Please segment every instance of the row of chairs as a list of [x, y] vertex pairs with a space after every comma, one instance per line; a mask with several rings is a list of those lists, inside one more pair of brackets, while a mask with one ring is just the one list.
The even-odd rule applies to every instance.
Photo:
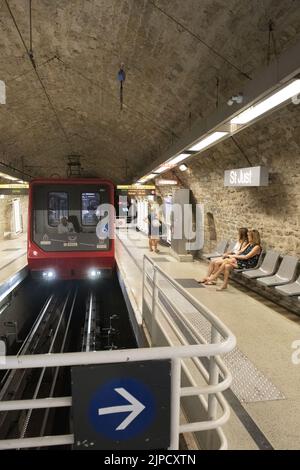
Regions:
[[[260, 286], [268, 288], [274, 287], [278, 293], [284, 296], [292, 297], [299, 296], [298, 299], [300, 302], [300, 275], [297, 276], [299, 268], [299, 259], [296, 257], [287, 255], [283, 256], [279, 253], [268, 249], [266, 252], [262, 252], [256, 268], [245, 270], [235, 270], [236, 272], [240, 272], [245, 278], [257, 281]], [[221, 256], [226, 252], [231, 252], [236, 242], [230, 242], [229, 245], [227, 240], [222, 240], [217, 246], [214, 252], [202, 256], [207, 259], [210, 259]]]

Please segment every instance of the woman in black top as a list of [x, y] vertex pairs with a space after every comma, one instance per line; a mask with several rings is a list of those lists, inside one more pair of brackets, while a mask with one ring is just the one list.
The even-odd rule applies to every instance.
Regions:
[[208, 278], [206, 284], [211, 284], [222, 274], [224, 274], [224, 281], [222, 286], [218, 290], [223, 290], [227, 289], [229, 278], [230, 272], [234, 269], [250, 269], [256, 267], [261, 253], [260, 236], [259, 232], [256, 230], [248, 230], [248, 236], [249, 244], [243, 252], [242, 254], [235, 255], [231, 255], [226, 259], [224, 261], [217, 272]]

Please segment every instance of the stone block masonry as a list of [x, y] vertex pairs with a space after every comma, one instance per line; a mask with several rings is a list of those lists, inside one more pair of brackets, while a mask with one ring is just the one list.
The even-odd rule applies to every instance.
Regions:
[[[235, 168], [249, 167], [249, 163], [230, 138], [224, 142], [201, 154], [190, 159], [187, 163], [189, 169], [185, 172], [175, 171], [181, 182], [181, 186], [191, 189], [196, 202], [203, 203], [205, 207], [205, 251], [212, 249], [216, 245], [216, 240], [211, 238], [210, 224], [213, 216], [217, 240], [225, 238], [230, 239], [235, 238], [238, 227], [244, 226], [258, 229], [261, 234], [264, 248], [276, 249], [282, 253], [300, 256], [300, 106], [291, 104], [236, 135], [236, 139], [253, 166], [264, 165], [269, 169], [270, 175], [269, 187], [235, 188], [224, 188], [224, 171]], [[170, 187], [158, 189], [163, 194], [170, 191]]]

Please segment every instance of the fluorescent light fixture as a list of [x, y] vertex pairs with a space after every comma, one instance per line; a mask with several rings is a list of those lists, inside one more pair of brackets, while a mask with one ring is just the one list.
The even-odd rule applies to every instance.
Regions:
[[192, 147], [187, 150], [192, 151], [197, 151], [197, 152], [206, 148], [215, 142], [219, 140], [225, 136], [226, 135], [228, 135], [228, 132], [222, 132], [218, 131], [213, 133], [207, 137], [201, 140], [196, 144]]
[[157, 180], [156, 184], [159, 186], [170, 185], [177, 185], [178, 183], [178, 181], [176, 180], [171, 180], [163, 179], [159, 179], [161, 180]]
[[188, 169], [187, 165], [183, 164], [182, 163], [179, 167], [179, 170], [183, 172], [187, 170]]
[[246, 124], [276, 107], [300, 93], [300, 79], [297, 79], [277, 92], [273, 94], [259, 103], [250, 107], [241, 113], [231, 120], [231, 124]]
[[146, 181], [153, 179], [157, 176], [155, 173], [153, 173], [148, 175], [143, 179]]
[[169, 165], [176, 165], [184, 160], [190, 156], [191, 155], [187, 153], [183, 153], [179, 155], [173, 158], [173, 159], [166, 162]]
[[18, 181], [18, 178], [14, 177], [11, 176], [4, 173], [0, 172], [0, 177], [13, 181]]
[[157, 169], [155, 171], [154, 169], [155, 173], [160, 174], [169, 170], [171, 168], [168, 166], [162, 166]]

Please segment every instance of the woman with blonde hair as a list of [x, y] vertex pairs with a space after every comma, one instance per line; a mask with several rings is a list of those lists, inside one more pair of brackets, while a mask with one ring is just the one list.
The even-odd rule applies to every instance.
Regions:
[[213, 274], [217, 272], [220, 267], [225, 259], [232, 255], [237, 255], [242, 254], [249, 244], [248, 237], [248, 229], [244, 227], [238, 229], [238, 239], [236, 243], [231, 252], [227, 252], [221, 257], [211, 259], [208, 267], [208, 271], [206, 276], [201, 281], [197, 281], [201, 284], [207, 282], [209, 277]]
[[234, 269], [248, 269], [255, 268], [257, 264], [262, 250], [261, 246], [260, 235], [257, 230], [249, 230], [248, 233], [249, 244], [246, 248], [241, 254], [233, 255], [229, 255], [227, 259], [225, 259], [219, 268], [217, 272], [209, 276], [205, 284], [210, 284], [214, 282], [221, 274], [224, 274], [224, 278], [223, 285], [217, 290], [219, 291], [227, 289], [229, 278], [230, 272]]

